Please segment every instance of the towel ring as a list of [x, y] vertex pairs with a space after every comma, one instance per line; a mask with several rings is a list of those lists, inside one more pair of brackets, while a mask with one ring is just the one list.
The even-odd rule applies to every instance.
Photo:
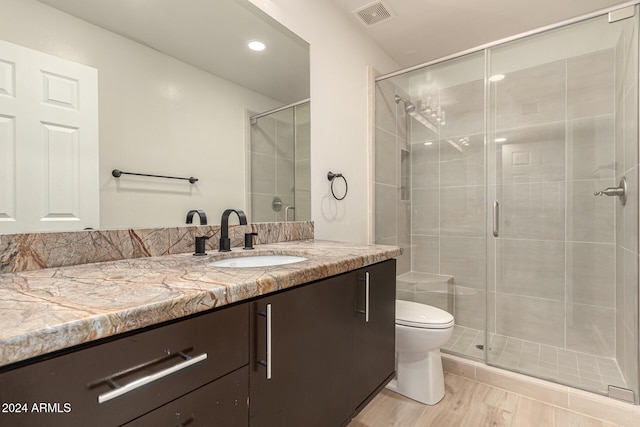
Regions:
[[[346, 179], [341, 173], [337, 173], [337, 174], [330, 171], [329, 171], [327, 175], [328, 180], [331, 182], [331, 192], [333, 197], [337, 200], [343, 200], [346, 196], [348, 192], [348, 184]], [[334, 186], [335, 178], [341, 178], [344, 180], [345, 186], [345, 191], [343, 196], [341, 197], [337, 197], [334, 191], [333, 184]]]

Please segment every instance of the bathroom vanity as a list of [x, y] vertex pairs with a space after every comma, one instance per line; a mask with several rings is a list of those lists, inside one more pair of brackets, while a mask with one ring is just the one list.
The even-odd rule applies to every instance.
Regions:
[[[15, 310], [50, 303], [50, 312], [39, 312], [40, 319], [29, 319], [9, 337], [3, 336], [0, 347], [0, 424], [17, 426], [46, 425], [105, 425], [189, 425], [262, 426], [283, 425], [328, 426], [346, 424], [394, 375], [395, 261], [399, 248], [370, 245], [349, 245], [331, 242], [304, 241], [262, 246], [255, 254], [301, 254], [308, 260], [292, 265], [255, 268], [215, 269], [206, 264], [221, 256], [195, 257], [186, 254], [1, 275], [0, 308], [9, 310], [12, 296]], [[227, 256], [247, 255], [235, 250]]]

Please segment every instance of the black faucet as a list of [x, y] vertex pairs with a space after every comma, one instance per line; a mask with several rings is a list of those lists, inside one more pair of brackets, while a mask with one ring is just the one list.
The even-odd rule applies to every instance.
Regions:
[[247, 221], [245, 213], [241, 210], [228, 209], [223, 212], [221, 219], [221, 231], [219, 243], [219, 252], [227, 252], [231, 250], [231, 244], [230, 239], [228, 236], [228, 223], [229, 217], [232, 213], [236, 213], [239, 219], [240, 225], [247, 225]]
[[197, 213], [200, 219], [200, 225], [207, 225], [207, 218], [205, 212], [202, 210], [190, 210], [187, 214], [186, 220], [186, 224], [192, 224], [193, 220], [193, 216]]

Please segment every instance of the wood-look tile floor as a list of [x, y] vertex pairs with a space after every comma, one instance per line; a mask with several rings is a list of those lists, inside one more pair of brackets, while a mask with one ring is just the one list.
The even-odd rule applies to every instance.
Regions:
[[446, 394], [442, 401], [433, 406], [425, 405], [385, 389], [350, 423], [347, 427], [381, 427], [385, 426], [412, 427], [471, 427], [500, 426], [525, 427], [615, 427], [616, 425], [547, 404], [452, 374], [445, 374]]

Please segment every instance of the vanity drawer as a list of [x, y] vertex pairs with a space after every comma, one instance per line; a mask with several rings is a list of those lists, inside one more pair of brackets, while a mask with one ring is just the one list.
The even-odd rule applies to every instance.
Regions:
[[0, 425], [25, 426], [57, 425], [74, 426], [86, 426], [89, 419], [92, 426], [109, 426], [120, 425], [149, 412], [241, 367], [248, 364], [248, 303], [222, 309], [179, 322], [135, 334], [22, 367], [0, 374], [0, 402], [4, 405], [10, 403], [20, 406], [23, 411], [0, 412]]
[[180, 398], [165, 405], [125, 425], [124, 427], [142, 427], [153, 426], [162, 427], [195, 426], [211, 426], [242, 427], [248, 425], [248, 367], [245, 366]]

